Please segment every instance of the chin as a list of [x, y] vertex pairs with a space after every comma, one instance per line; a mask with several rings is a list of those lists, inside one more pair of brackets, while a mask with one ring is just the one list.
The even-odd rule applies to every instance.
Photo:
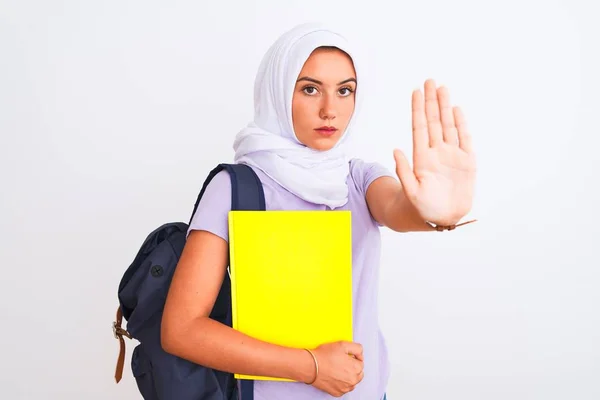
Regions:
[[337, 134], [331, 137], [320, 137], [322, 136], [310, 138], [310, 140], [303, 142], [304, 145], [314, 150], [321, 151], [326, 151], [330, 150], [337, 144], [340, 139], [340, 135]]
[[330, 150], [335, 146], [338, 141], [339, 140], [325, 139], [320, 139], [306, 145], [310, 148], [319, 151], [326, 151]]

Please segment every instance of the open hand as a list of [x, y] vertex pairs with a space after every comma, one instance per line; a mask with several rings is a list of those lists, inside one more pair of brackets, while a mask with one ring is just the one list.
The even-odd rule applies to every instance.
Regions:
[[412, 96], [413, 165], [412, 169], [405, 155], [399, 150], [395, 150], [396, 171], [406, 196], [424, 220], [440, 225], [451, 225], [456, 223], [470, 211], [473, 199], [476, 167], [476, 162], [470, 135], [462, 112], [459, 107], [451, 107], [448, 90], [444, 87], [436, 88], [434, 81], [430, 79], [425, 82], [425, 99], [420, 90], [413, 91]]

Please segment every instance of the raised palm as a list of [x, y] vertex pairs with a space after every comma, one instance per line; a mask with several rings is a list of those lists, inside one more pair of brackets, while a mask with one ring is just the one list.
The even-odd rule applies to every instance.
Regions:
[[424, 220], [440, 225], [451, 225], [456, 223], [470, 211], [473, 199], [476, 167], [475, 157], [465, 119], [460, 108], [451, 106], [447, 89], [443, 87], [436, 89], [434, 80], [427, 80], [424, 85], [425, 97], [419, 89], [412, 92], [413, 168], [411, 168], [406, 156], [399, 150], [395, 150], [396, 172], [402, 184], [405, 194]]

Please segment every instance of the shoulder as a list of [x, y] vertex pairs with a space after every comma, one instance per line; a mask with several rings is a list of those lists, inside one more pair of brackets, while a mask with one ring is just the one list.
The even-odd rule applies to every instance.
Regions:
[[231, 208], [231, 198], [232, 188], [229, 173], [225, 170], [220, 170], [207, 185], [189, 226], [188, 233], [192, 230], [204, 230], [212, 233], [228, 241], [228, 213]]
[[222, 169], [217, 173], [209, 183], [206, 190], [207, 192], [212, 191], [218, 190], [231, 191], [231, 181], [229, 173], [226, 169]]
[[367, 161], [363, 159], [359, 158], [353, 158], [349, 160], [350, 171], [351, 175], [363, 175], [367, 173], [383, 174], [387, 174], [391, 175], [393, 173], [389, 169], [379, 162]]
[[372, 182], [381, 177], [387, 176], [395, 178], [395, 174], [379, 162], [371, 162], [358, 158], [352, 158], [349, 162], [350, 175], [355, 185], [362, 195], [366, 195], [367, 189]]
[[223, 169], [217, 173], [207, 185], [200, 202], [198, 208], [201, 206], [204, 208], [224, 208], [229, 209], [231, 206], [231, 198], [232, 188], [230, 175], [227, 170]]

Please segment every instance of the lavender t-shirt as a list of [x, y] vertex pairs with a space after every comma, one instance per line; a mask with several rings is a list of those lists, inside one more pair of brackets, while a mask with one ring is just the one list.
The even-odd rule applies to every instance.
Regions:
[[[354, 158], [350, 162], [350, 173], [347, 181], [349, 189], [349, 201], [337, 210], [350, 210], [352, 214], [353, 307], [354, 341], [363, 345], [364, 361], [364, 378], [353, 391], [341, 398], [348, 400], [380, 400], [385, 392], [389, 375], [389, 364], [386, 344], [379, 327], [378, 316], [378, 290], [380, 251], [380, 235], [379, 226], [369, 212], [365, 197], [368, 186], [376, 179], [382, 176], [393, 176], [387, 169], [377, 163], [369, 163]], [[222, 171], [216, 175], [208, 186], [188, 230], [206, 230], [228, 241], [228, 215], [231, 205], [231, 185], [227, 171]], [[334, 398], [312, 386], [297, 382], [255, 381], [255, 400], [314, 400]], [[263, 184], [267, 210], [326, 210], [325, 206], [307, 202], [288, 191], [257, 168], [253, 168]]]

